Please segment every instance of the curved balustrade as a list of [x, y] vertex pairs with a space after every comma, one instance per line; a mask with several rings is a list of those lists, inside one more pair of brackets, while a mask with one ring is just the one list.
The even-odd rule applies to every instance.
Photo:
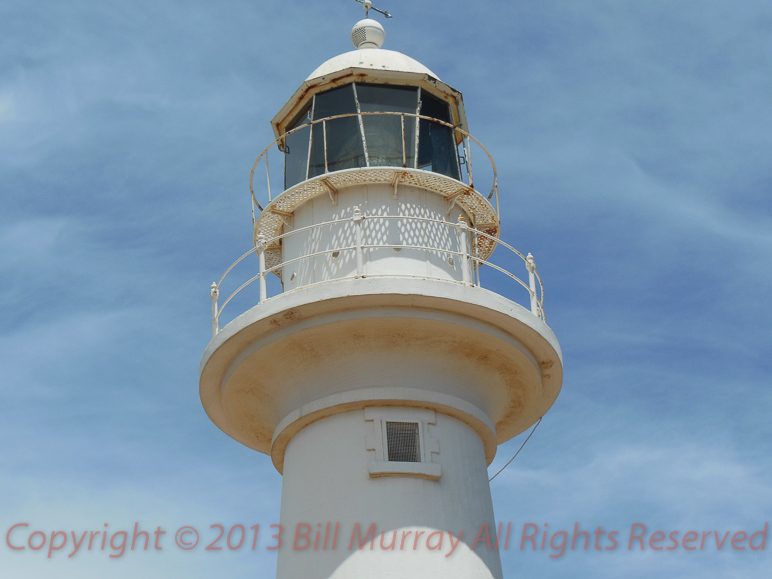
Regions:
[[[254, 207], [261, 211], [275, 198], [277, 175], [271, 173], [270, 157], [274, 156], [274, 166], [281, 164], [282, 192], [307, 179], [348, 168], [390, 167], [408, 169], [423, 169], [457, 180], [475, 190], [475, 175], [473, 165], [474, 148], [479, 148], [489, 160], [490, 166], [485, 172], [478, 162], [477, 182], [484, 184], [488, 200], [495, 198], [496, 214], [499, 212], [496, 164], [488, 150], [474, 137], [459, 127], [437, 119], [417, 114], [393, 112], [363, 112], [342, 114], [308, 122], [287, 132], [267, 146], [254, 163], [250, 176], [250, 189], [253, 206], [253, 223], [255, 219]], [[348, 148], [335, 141], [335, 123], [357, 120], [360, 130], [345, 133], [357, 141], [357, 152], [342, 158], [341, 150]], [[254, 179], [261, 165], [265, 172], [267, 199], [261, 203], [255, 194]], [[433, 130], [444, 138], [436, 140], [435, 152], [425, 152], [424, 142], [419, 140], [421, 135], [431, 134]], [[455, 150], [445, 147], [444, 136], [455, 146]], [[395, 127], [379, 126], [393, 119]], [[328, 148], [330, 142], [336, 146]]]
[[[381, 215], [366, 216], [355, 210], [353, 216], [299, 228], [269, 239], [260, 237], [256, 247], [245, 253], [228, 268], [219, 281], [211, 285], [213, 336], [219, 331], [221, 314], [225, 307], [247, 287], [256, 282], [259, 286], [258, 304], [271, 299], [266, 281], [267, 275], [297, 263], [323, 258], [332, 260], [347, 256], [351, 259], [352, 269], [343, 275], [303, 284], [302, 287], [349, 278], [406, 276], [402, 270], [398, 273], [382, 269], [374, 272], [366, 272], [366, 265], [375, 262], [376, 252], [388, 249], [398, 252], [414, 250], [436, 255], [452, 265], [455, 272], [455, 258], [459, 259], [457, 280], [444, 275], [421, 275], [422, 278], [435, 279], [472, 286], [482, 287], [481, 270], [484, 266], [502, 274], [524, 289], [530, 299], [530, 311], [544, 321], [544, 288], [531, 254], [525, 256], [510, 245], [482, 231], [468, 227], [464, 221], [454, 223], [431, 218], [400, 215], [395, 216]], [[265, 257], [266, 248], [295, 235], [311, 233], [325, 228], [340, 229], [354, 227], [354, 234], [343, 238], [353, 243], [325, 247], [267, 267]], [[487, 238], [510, 251], [506, 255], [515, 256], [522, 260], [528, 273], [528, 284], [506, 269], [478, 256], [479, 238]], [[423, 236], [414, 243], [395, 244], [383, 242], [382, 237], [367, 230], [366, 222], [391, 221], [410, 225], [412, 228], [431, 232], [431, 236]], [[237, 267], [248, 272], [245, 279], [220, 305], [219, 300], [221, 286]], [[456, 236], [457, 241], [452, 244], [431, 243], [431, 239], [438, 239], [437, 232], [444, 230], [443, 240]], [[251, 255], [257, 257], [257, 263], [246, 264]]]

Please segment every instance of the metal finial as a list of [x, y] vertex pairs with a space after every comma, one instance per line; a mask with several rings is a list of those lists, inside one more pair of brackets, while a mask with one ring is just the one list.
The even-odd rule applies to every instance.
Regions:
[[384, 15], [388, 19], [393, 17], [389, 12], [376, 8], [372, 6], [372, 0], [355, 0], [363, 6], [365, 10], [366, 14], [366, 18], [369, 18], [369, 10], [373, 10]]

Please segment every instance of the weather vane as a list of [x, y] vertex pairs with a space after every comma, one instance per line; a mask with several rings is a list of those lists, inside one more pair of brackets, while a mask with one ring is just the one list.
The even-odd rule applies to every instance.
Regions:
[[366, 12], [366, 18], [369, 18], [369, 10], [373, 10], [382, 14], [387, 18], [392, 18], [392, 16], [389, 12], [373, 7], [371, 0], [355, 0], [363, 6]]

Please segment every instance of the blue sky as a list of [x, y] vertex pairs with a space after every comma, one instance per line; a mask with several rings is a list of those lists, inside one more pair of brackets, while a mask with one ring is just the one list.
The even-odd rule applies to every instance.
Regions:
[[[546, 312], [564, 350], [565, 376], [562, 394], [519, 457], [492, 484], [496, 519], [560, 530], [617, 530], [622, 544], [614, 551], [509, 551], [501, 553], [506, 577], [543, 576], [556, 578], [761, 577], [770, 568], [769, 551], [627, 551], [626, 538], [634, 522], [660, 531], [759, 531], [772, 516], [771, 338], [772, 252], [772, 4], [763, 0], [436, 2], [383, 1], [390, 13], [385, 47], [409, 54], [463, 92], [471, 132], [489, 149], [498, 163], [504, 239], [524, 252], [534, 252], [546, 289]], [[347, 34], [362, 12], [353, 2], [187, 1], [0, 1], [0, 409], [0, 532], [25, 521], [31, 530], [131, 530], [137, 521], [142, 528], [277, 523], [281, 481], [268, 458], [238, 445], [209, 422], [198, 399], [198, 363], [210, 336], [209, 286], [251, 243], [248, 174], [258, 153], [273, 139], [268, 122], [310, 72], [326, 59], [352, 48]], [[29, 578], [273, 576], [276, 557], [265, 551], [179, 552], [168, 539], [165, 550], [108, 558], [109, 552], [15, 552], [0, 542], [0, 575]], [[515, 452], [524, 435], [500, 447], [491, 474]]]

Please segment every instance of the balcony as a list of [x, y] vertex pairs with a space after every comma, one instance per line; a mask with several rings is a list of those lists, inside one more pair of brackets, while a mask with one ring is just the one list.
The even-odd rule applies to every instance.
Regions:
[[[544, 289], [531, 254], [525, 255], [499, 239], [498, 191], [495, 162], [482, 144], [464, 130], [440, 120], [409, 113], [375, 112], [339, 115], [309, 122], [284, 134], [262, 152], [253, 166], [250, 179], [255, 246], [244, 253], [211, 288], [213, 336], [220, 330], [224, 310], [240, 312], [286, 291], [347, 278], [402, 277], [434, 279], [482, 288], [484, 269], [515, 284], [531, 312], [544, 321]], [[434, 192], [425, 211], [416, 211], [414, 202], [410, 212], [399, 206], [363, 212], [357, 204], [338, 204], [338, 192], [358, 184], [381, 189], [381, 196], [397, 199], [406, 188]], [[293, 221], [300, 206], [322, 200], [333, 209], [325, 219], [303, 225]], [[278, 164], [284, 169], [282, 190], [276, 194], [277, 177], [270, 170]], [[255, 192], [255, 176], [265, 173], [265, 186], [259, 199]], [[489, 260], [494, 249], [499, 245], [505, 250], [498, 265]], [[510, 271], [518, 262], [524, 267], [525, 281]], [[481, 157], [489, 160], [474, 173], [472, 158]], [[484, 186], [487, 196], [479, 193], [474, 181]], [[220, 303], [224, 283], [229, 293]], [[350, 145], [340, 146], [345, 132]], [[358, 144], [351, 144], [352, 134]]]

